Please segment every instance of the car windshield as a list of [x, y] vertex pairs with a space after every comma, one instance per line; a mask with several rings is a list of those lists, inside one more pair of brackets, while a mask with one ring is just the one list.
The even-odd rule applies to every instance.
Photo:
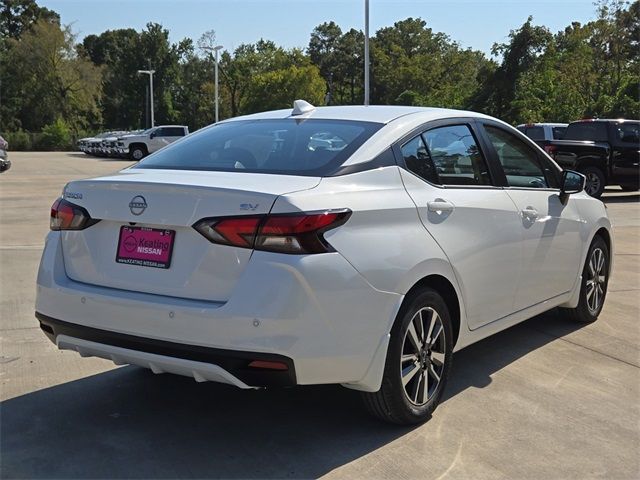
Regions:
[[222, 171], [289, 174], [293, 175], [324, 176], [333, 172], [383, 124], [339, 120], [289, 119], [274, 120], [260, 120], [232, 121], [201, 130], [161, 150], [138, 163], [132, 168], [158, 169]]

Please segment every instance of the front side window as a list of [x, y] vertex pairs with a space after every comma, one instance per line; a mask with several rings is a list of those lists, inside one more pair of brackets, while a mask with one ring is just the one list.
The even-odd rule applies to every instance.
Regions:
[[340, 120], [268, 119], [225, 122], [194, 133], [177, 142], [162, 149], [137, 164], [132, 168], [186, 170], [224, 171], [319, 176], [330, 175], [342, 165], [346, 159], [383, 125], [378, 123]]
[[484, 126], [492, 145], [496, 151], [500, 163], [506, 176], [508, 186], [515, 187], [538, 188], [548, 188], [549, 186], [543, 170], [538, 163], [536, 154], [527, 146], [513, 135], [502, 129], [490, 126]]
[[640, 123], [622, 123], [615, 126], [618, 139], [620, 142], [625, 143], [633, 144], [637, 146], [640, 142], [640, 132], [639, 134], [640, 127]]
[[478, 147], [474, 137], [469, 127], [465, 125], [452, 125], [432, 129], [425, 132], [423, 138], [441, 183], [445, 185], [491, 185], [491, 180], [487, 165]]
[[407, 169], [425, 180], [435, 184], [440, 183], [430, 156], [423, 141], [421, 136], [417, 136], [401, 147], [403, 158]]

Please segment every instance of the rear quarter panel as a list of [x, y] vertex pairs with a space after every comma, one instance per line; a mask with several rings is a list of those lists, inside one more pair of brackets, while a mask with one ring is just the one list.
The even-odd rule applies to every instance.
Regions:
[[[418, 281], [429, 275], [438, 274], [448, 279], [458, 293], [462, 309], [462, 301], [452, 268], [441, 249], [420, 222], [416, 206], [408, 195], [402, 183], [398, 167], [393, 166], [343, 176], [323, 178], [317, 188], [279, 197], [274, 204], [273, 213], [349, 208], [353, 213], [345, 224], [324, 234], [325, 239], [377, 290], [405, 295]], [[391, 327], [394, 319], [387, 319], [387, 332]]]

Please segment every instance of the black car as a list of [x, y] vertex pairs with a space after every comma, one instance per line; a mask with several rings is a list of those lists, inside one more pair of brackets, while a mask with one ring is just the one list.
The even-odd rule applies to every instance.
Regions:
[[593, 197], [600, 198], [606, 185], [619, 185], [624, 191], [637, 191], [640, 187], [640, 121], [619, 119], [590, 119], [573, 122], [568, 126], [563, 139], [550, 141], [544, 148], [562, 167], [583, 173], [588, 179], [584, 190]]

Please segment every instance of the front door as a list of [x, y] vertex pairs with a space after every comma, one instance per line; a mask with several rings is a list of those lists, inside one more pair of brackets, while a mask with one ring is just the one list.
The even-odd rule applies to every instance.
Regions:
[[558, 171], [545, 156], [500, 125], [485, 123], [484, 130], [496, 157], [505, 175], [507, 186], [505, 190], [516, 206], [520, 219], [520, 229], [522, 233], [522, 274], [515, 298], [515, 309], [520, 310], [568, 292], [574, 287], [580, 269], [582, 240], [580, 236], [581, 217], [575, 203], [570, 200], [564, 204], [560, 200]]

